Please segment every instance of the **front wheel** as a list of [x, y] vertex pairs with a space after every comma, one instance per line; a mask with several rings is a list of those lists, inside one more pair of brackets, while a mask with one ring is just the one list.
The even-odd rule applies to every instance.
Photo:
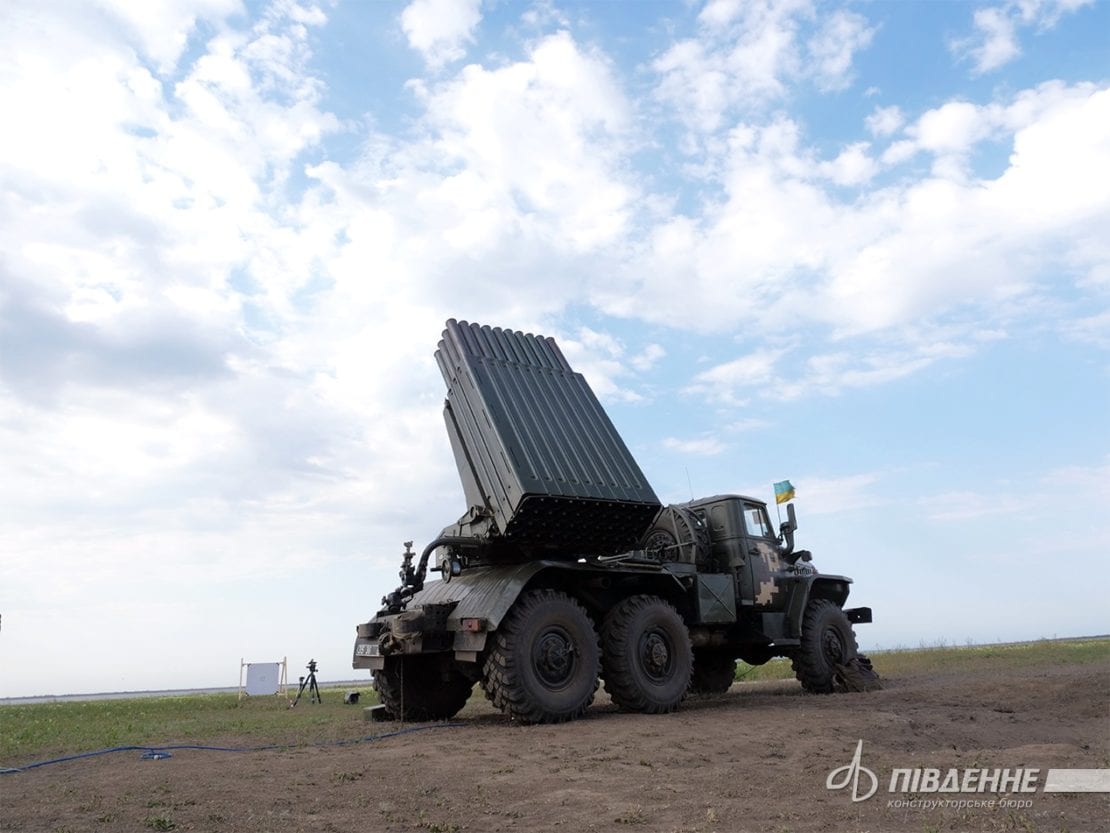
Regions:
[[462, 709], [473, 690], [473, 681], [465, 676], [442, 655], [387, 656], [384, 668], [374, 672], [373, 686], [389, 718], [418, 722], [450, 719]]
[[580, 717], [591, 703], [598, 685], [599, 650], [597, 633], [585, 609], [566, 593], [553, 590], [536, 590], [521, 596], [496, 631], [484, 663], [482, 685], [488, 698], [499, 709], [521, 723], [560, 723]]
[[792, 660], [792, 667], [803, 688], [811, 693], [832, 693], [840, 668], [848, 664], [857, 657], [857, 644], [851, 624], [842, 609], [832, 601], [825, 599], [813, 599], [808, 603], [803, 619], [800, 645]]
[[675, 608], [658, 597], [638, 594], [624, 600], [609, 612], [602, 627], [603, 658], [602, 663], [605, 688], [614, 702], [623, 710], [650, 713], [673, 712], [685, 697], [690, 684], [693, 666], [693, 653], [687, 628]]

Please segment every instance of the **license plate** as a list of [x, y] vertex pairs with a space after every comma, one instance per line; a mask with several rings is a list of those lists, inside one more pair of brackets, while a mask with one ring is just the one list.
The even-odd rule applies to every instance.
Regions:
[[377, 642], [373, 642], [369, 643], [363, 643], [356, 646], [355, 655], [358, 656], [380, 656], [380, 648]]

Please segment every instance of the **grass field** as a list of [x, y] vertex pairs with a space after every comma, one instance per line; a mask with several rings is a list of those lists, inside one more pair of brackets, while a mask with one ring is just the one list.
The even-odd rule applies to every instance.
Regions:
[[[869, 654], [880, 676], [893, 677], [945, 672], [953, 672], [990, 667], [1009, 669], [1029, 665], [1064, 664], [1085, 664], [1110, 659], [1110, 637], [1078, 640], [1043, 640], [1035, 642], [973, 646], [938, 646], [882, 651]], [[793, 678], [790, 661], [779, 658], [759, 667], [740, 663], [736, 677], [741, 681], [775, 680]]]
[[[357, 738], [376, 733], [374, 726], [363, 719], [363, 708], [376, 702], [368, 680], [359, 706], [343, 705], [343, 693], [351, 688], [324, 689], [322, 704], [311, 704], [304, 700], [292, 711], [284, 697], [238, 698], [234, 693], [84, 702], [64, 702], [0, 706], [0, 766], [19, 766], [46, 758], [125, 745], [158, 746], [184, 743], [243, 746], [296, 745]], [[1047, 641], [1008, 645], [922, 648], [881, 652], [871, 655], [877, 671], [886, 678], [990, 668], [1009, 669], [1026, 666], [1093, 663], [1110, 659], [1110, 638], [1067, 641]], [[741, 683], [792, 678], [789, 661], [778, 659], [756, 668], [742, 664], [736, 675]]]
[[322, 703], [312, 704], [304, 697], [295, 709], [290, 709], [288, 699], [278, 696], [246, 697], [241, 701], [232, 693], [0, 706], [0, 765], [12, 766], [42, 758], [124, 745], [156, 746], [186, 743], [249, 745], [293, 745], [358, 737], [369, 734], [370, 726], [363, 719], [363, 706], [377, 702], [368, 680], [358, 706], [343, 704], [343, 694], [352, 688], [322, 689]]

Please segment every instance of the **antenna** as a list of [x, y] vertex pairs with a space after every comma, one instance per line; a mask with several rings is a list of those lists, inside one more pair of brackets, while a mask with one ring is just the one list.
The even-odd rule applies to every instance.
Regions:
[[687, 478], [690, 491], [690, 500], [693, 501], [694, 499], [694, 495], [692, 485], [688, 468], [688, 466], [684, 466], [684, 468]]

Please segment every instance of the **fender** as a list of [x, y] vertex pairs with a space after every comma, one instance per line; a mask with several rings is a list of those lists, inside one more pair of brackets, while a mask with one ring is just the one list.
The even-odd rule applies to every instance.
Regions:
[[[468, 568], [448, 582], [438, 581], [429, 582], [425, 588], [414, 595], [409, 603], [409, 610], [432, 604], [456, 604], [447, 618], [447, 630], [455, 632], [494, 631], [518, 597], [535, 575], [544, 569], [557, 564], [563, 566], [560, 562], [537, 560], [522, 563]], [[479, 620], [480, 626], [461, 624], [465, 620]]]
[[406, 605], [407, 612], [389, 615], [384, 609], [372, 622], [359, 626], [354, 652], [353, 667], [380, 670], [384, 664], [379, 637], [383, 624], [390, 622], [391, 631], [411, 618], [417, 630], [406, 629], [408, 643], [402, 653], [423, 653], [424, 646], [421, 632], [424, 626], [423, 607], [430, 605], [440, 605], [450, 609], [444, 624], [446, 632], [453, 635], [451, 645], [457, 660], [474, 662], [485, 645], [487, 633], [495, 629], [532, 578], [553, 562], [533, 561], [514, 564], [470, 568], [447, 582], [441, 580], [430, 582], [411, 596]]
[[806, 607], [811, 598], [820, 598], [829, 599], [839, 606], [843, 606], [849, 594], [849, 586], [853, 580], [845, 576], [817, 574], [797, 578], [792, 589], [791, 596], [786, 609], [788, 632], [791, 636], [797, 638], [801, 636], [802, 622]]

